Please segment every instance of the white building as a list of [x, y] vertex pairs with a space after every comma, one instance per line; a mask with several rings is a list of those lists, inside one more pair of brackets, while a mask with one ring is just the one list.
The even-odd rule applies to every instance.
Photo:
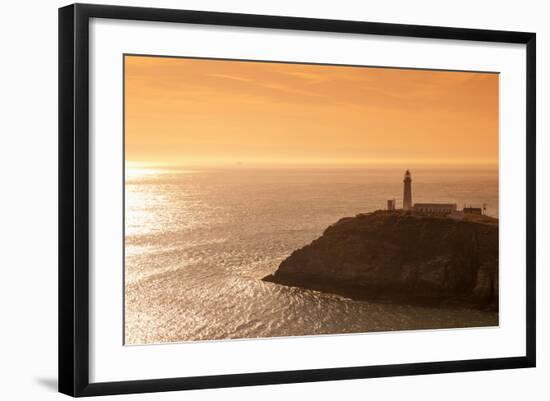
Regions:
[[422, 213], [439, 214], [445, 215], [453, 213], [457, 211], [457, 205], [448, 203], [415, 203], [413, 209], [416, 212]]
[[[404, 183], [403, 190], [403, 210], [410, 210], [417, 213], [441, 215], [450, 217], [459, 220], [464, 219], [464, 211], [457, 211], [457, 205], [453, 203], [417, 203], [413, 204], [412, 199], [412, 178], [410, 170], [406, 170], [403, 182]], [[387, 210], [396, 210], [395, 200], [389, 199], [391, 200], [387, 200]], [[476, 212], [479, 213], [478, 209], [471, 208], [463, 210], [472, 213]]]

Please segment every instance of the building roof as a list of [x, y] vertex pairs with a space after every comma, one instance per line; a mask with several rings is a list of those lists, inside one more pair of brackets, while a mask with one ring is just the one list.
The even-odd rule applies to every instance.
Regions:
[[454, 203], [416, 203], [415, 202], [414, 207], [435, 207], [439, 206], [440, 207], [444, 206], [449, 207], [456, 207], [456, 204]]

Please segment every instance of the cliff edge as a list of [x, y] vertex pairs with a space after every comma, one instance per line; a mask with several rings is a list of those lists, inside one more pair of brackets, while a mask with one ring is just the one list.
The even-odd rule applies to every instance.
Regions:
[[338, 294], [354, 299], [368, 299], [388, 302], [415, 303], [434, 305], [457, 305], [494, 310], [498, 310], [498, 220], [487, 216], [467, 215], [462, 221], [445, 217], [423, 216], [400, 212], [379, 211], [340, 220], [326, 229], [322, 236], [303, 248], [296, 250], [282, 262], [275, 273], [264, 278], [265, 281], [291, 286], [296, 286]]

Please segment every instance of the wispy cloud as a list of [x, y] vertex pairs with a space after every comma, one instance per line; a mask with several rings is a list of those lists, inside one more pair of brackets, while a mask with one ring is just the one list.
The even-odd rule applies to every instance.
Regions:
[[318, 74], [306, 72], [294, 71], [286, 71], [281, 73], [285, 75], [293, 77], [302, 79], [306, 85], [319, 83], [328, 81], [329, 77], [325, 74]]
[[293, 94], [297, 94], [316, 97], [324, 97], [321, 94], [314, 92], [295, 88], [285, 85], [273, 83], [263, 83], [259, 85], [261, 86], [270, 89]]
[[253, 80], [251, 79], [238, 76], [234, 75], [225, 74], [213, 73], [209, 73], [211, 74], [207, 74], [207, 76], [217, 78], [231, 80], [243, 82], [253, 82]]

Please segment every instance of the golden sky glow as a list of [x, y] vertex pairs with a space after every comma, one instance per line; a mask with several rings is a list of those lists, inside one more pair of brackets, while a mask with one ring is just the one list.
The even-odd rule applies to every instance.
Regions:
[[125, 162], [140, 164], [180, 165], [287, 164], [407, 164], [498, 164], [498, 74], [471, 73], [253, 62], [125, 56]]

